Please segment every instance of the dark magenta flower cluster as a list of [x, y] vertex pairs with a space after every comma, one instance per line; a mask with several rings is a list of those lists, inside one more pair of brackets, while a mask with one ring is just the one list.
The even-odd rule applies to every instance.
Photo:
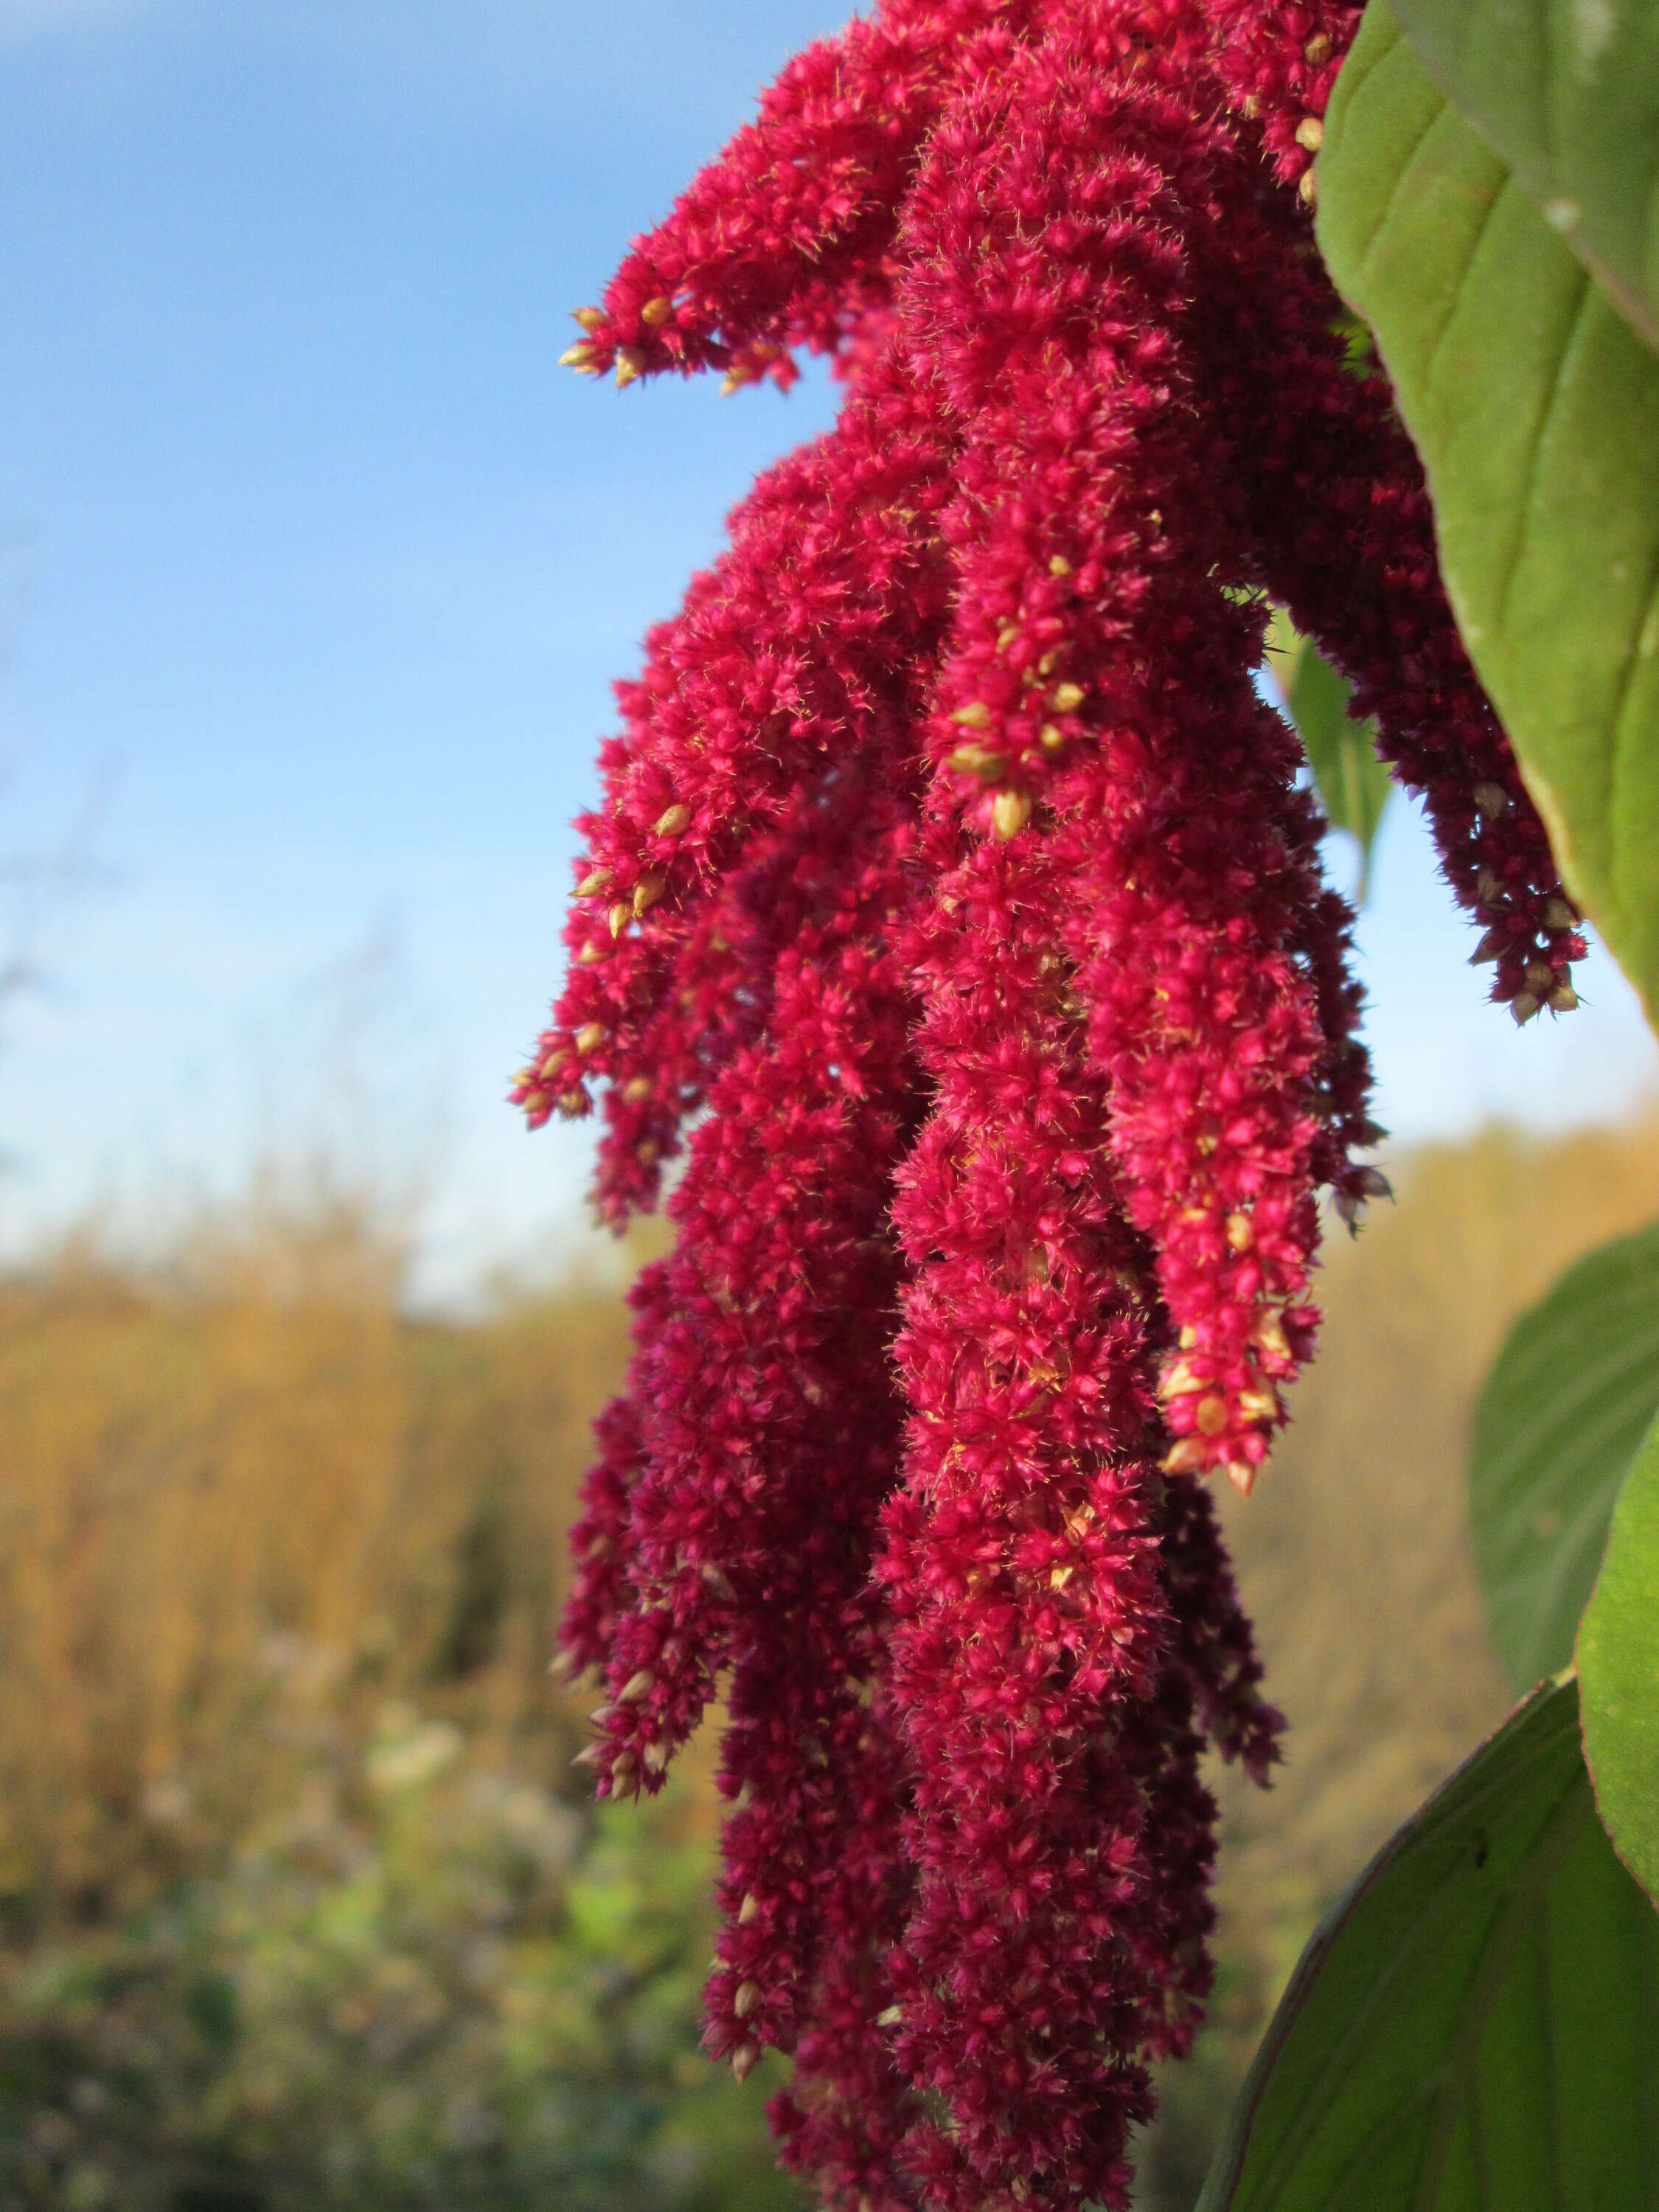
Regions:
[[794, 2060], [772, 2112], [786, 2159], [845, 2212], [998, 2212], [1127, 2202], [1128, 2130], [1150, 2112], [1148, 2062], [1188, 2046], [1208, 1986], [1214, 1808], [1199, 1777], [1206, 1743], [1265, 1778], [1277, 1742], [1206, 1479], [1252, 1485], [1317, 1325], [1309, 1291], [1324, 1191], [1347, 1220], [1380, 1190], [1345, 902], [1325, 884], [1297, 742], [1256, 683], [1275, 600], [1344, 668], [1403, 781], [1424, 795], [1449, 880], [1517, 1017], [1570, 1006], [1578, 923], [1441, 593], [1423, 480], [1376, 370], [1352, 359], [1310, 240], [1311, 159], [1357, 8], [1267, 0], [891, 0], [788, 66], [750, 125], [625, 262], [567, 361], [625, 383], [672, 368], [789, 382], [802, 346], [831, 355], [844, 396], [836, 428], [762, 477], [621, 700], [570, 914], [564, 995], [513, 1093], [534, 1124], [604, 1107], [597, 1200], [614, 1225], [654, 1200], [672, 1158], [674, 1248], [638, 1285], [629, 1383], [601, 1421], [563, 1638], [569, 1664], [605, 1678], [592, 1763], [602, 1796], [653, 1790], [713, 1698], [725, 1696], [723, 1933], [708, 1997], [708, 2041], [744, 2075], [769, 2047]]

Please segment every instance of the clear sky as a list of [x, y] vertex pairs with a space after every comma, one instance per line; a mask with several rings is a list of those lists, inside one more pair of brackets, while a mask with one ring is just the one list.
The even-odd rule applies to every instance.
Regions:
[[[621, 251], [748, 110], [756, 87], [793, 47], [840, 20], [838, 0], [638, 0], [619, 11], [545, 0], [0, 0], [0, 863], [70, 851], [78, 866], [51, 895], [30, 870], [0, 874], [0, 968], [21, 949], [45, 985], [0, 1006], [0, 1248], [88, 1212], [131, 1223], [240, 1180], [255, 1158], [326, 1146], [396, 1187], [420, 1187], [420, 1283], [441, 1297], [501, 1261], [543, 1265], [564, 1249], [580, 1211], [586, 1138], [561, 1128], [526, 1139], [501, 1096], [555, 983], [571, 816], [586, 799], [611, 677], [632, 667], [646, 624], [669, 610], [757, 465], [827, 419], [823, 380], [722, 400], [711, 383], [601, 390], [553, 366]], [[1384, 829], [1363, 933], [1383, 1118], [1403, 1138], [1450, 1132], [1497, 1113], [1547, 1127], [1625, 1109], [1654, 1084], [1654, 1056], [1626, 988], [1604, 960], [1583, 971], [1584, 1012], [1521, 1032], [1487, 1007], [1411, 809], [1397, 802]]]

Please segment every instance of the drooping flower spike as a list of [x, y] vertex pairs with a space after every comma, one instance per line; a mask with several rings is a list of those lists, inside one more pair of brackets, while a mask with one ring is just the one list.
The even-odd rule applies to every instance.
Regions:
[[1357, 9], [1276, 0], [893, 0], [786, 70], [756, 118], [629, 256], [569, 358], [625, 383], [668, 369], [791, 380], [796, 346], [830, 352], [845, 394], [836, 428], [764, 476], [732, 519], [728, 549], [650, 641], [584, 831], [563, 995], [514, 1093], [532, 1123], [603, 1105], [597, 1202], [614, 1225], [653, 1200], [677, 1152], [673, 1251], [641, 1279], [629, 1383], [600, 1423], [562, 1638], [568, 1663], [604, 1680], [587, 1764], [603, 1796], [653, 1790], [715, 1695], [726, 1698], [724, 1923], [707, 1999], [708, 2046], [744, 2075], [771, 2049], [794, 2060], [771, 2110], [785, 2160], [841, 2212], [994, 2212], [1127, 2203], [1130, 2129], [1151, 2111], [1148, 2064], [1188, 2047], [1208, 1989], [1214, 1810], [1199, 1774], [1206, 1744], [1266, 1779], [1279, 1738], [1206, 1486], [1217, 1473], [1249, 1492], [1311, 1346], [1321, 1194], [1350, 1222], [1380, 1191], [1346, 905], [1320, 875], [1321, 825], [1292, 735], [1257, 689], [1269, 599], [1282, 601], [1347, 673], [1402, 780], [1425, 793], [1452, 889], [1481, 921], [1497, 994], [1522, 1016], [1570, 1007], [1577, 922], [1439, 590], [1422, 479], [1376, 371], [1353, 368], [1310, 242], [1310, 164]]

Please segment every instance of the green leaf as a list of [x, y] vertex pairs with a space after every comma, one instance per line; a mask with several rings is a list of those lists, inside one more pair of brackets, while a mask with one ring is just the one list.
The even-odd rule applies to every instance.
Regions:
[[1583, 1685], [1584, 1744], [1601, 1816], [1621, 1858], [1652, 1895], [1659, 1896], [1659, 1429], [1650, 1432], [1620, 1494], [1600, 1577], [1579, 1632], [1577, 1654]]
[[1431, 73], [1463, 114], [1498, 151], [1551, 223], [1650, 345], [1659, 344], [1659, 14], [1647, 0], [1394, 0], [1395, 12]]
[[1510, 1676], [1522, 1690], [1570, 1662], [1579, 1619], [1595, 1582], [1620, 1490], [1659, 1406], [1659, 1224], [1601, 1248], [1574, 1266], [1514, 1328], [1488, 1377], [1474, 1416], [1469, 1474], [1475, 1560], [1496, 1644]]
[[1653, 1011], [1659, 987], [1659, 366], [1492, 151], [1448, 102], [1379, 0], [1372, 0], [1334, 95], [1318, 167], [1320, 243], [1340, 288], [1374, 329], [1405, 422], [1425, 459], [1449, 594], [1476, 669], [1508, 729], [1566, 882]]
[[1276, 612], [1268, 635], [1268, 670], [1303, 742], [1322, 807], [1331, 825], [1354, 836], [1360, 852], [1359, 898], [1363, 901], [1370, 853], [1382, 812], [1394, 786], [1389, 770], [1375, 751], [1375, 720], [1354, 721], [1347, 713], [1352, 687], [1280, 610]]
[[1392, 1840], [1310, 1942], [1236, 2105], [1197, 2212], [1650, 2212], [1659, 2201], [1659, 1916], [1616, 1859], [1597, 1820], [1580, 1749], [1577, 1684], [1570, 1678], [1541, 1688]]

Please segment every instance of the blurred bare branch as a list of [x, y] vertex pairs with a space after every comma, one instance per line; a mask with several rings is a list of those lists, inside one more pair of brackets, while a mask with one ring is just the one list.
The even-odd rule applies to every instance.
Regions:
[[[100, 833], [119, 775], [116, 763], [107, 760], [94, 772], [66, 824], [45, 849], [0, 847], [0, 1014], [9, 1011], [19, 999], [47, 990], [51, 974], [44, 949], [51, 927], [68, 905], [76, 899], [110, 890], [120, 881], [118, 872], [97, 854]], [[0, 524], [0, 678], [13, 663], [34, 600], [39, 565], [34, 535], [26, 526]], [[0, 807], [16, 786], [21, 749], [14, 744], [0, 759]]]

